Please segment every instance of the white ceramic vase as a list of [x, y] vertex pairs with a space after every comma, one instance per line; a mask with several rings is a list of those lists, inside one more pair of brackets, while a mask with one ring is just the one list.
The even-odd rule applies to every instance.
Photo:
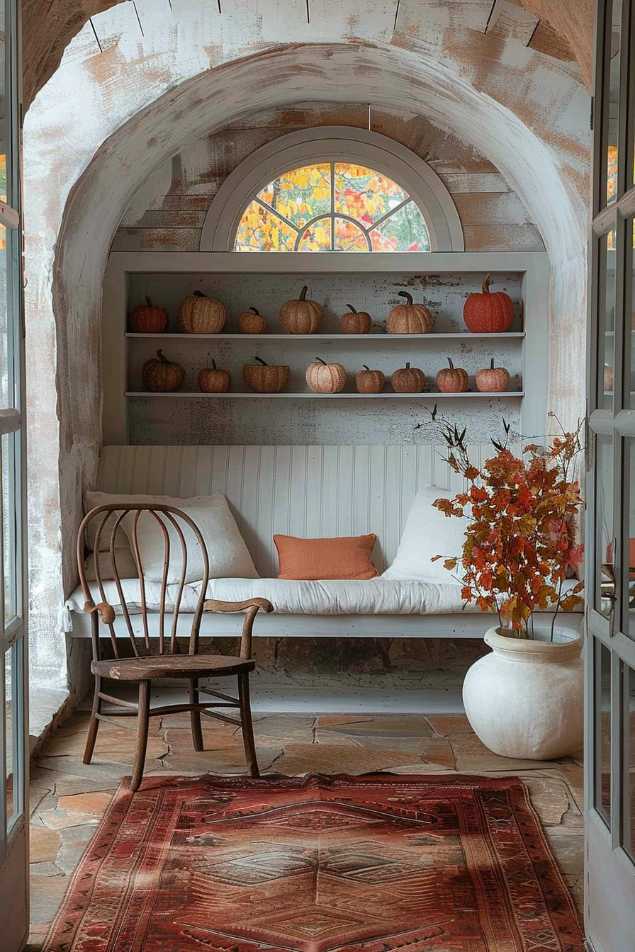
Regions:
[[481, 658], [470, 667], [464, 680], [463, 697], [466, 714], [472, 727], [483, 743], [496, 754], [515, 758], [549, 760], [574, 753], [581, 749], [583, 732], [583, 668], [581, 654], [581, 638], [575, 630], [556, 626], [553, 643], [549, 640], [550, 628], [541, 626], [532, 640], [515, 638], [500, 634], [496, 627], [486, 631], [485, 641], [492, 649], [491, 653]]

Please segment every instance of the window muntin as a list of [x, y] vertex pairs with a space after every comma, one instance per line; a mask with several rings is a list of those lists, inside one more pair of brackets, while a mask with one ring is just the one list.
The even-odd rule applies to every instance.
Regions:
[[336, 251], [353, 252], [423, 252], [431, 250], [430, 236], [424, 216], [415, 201], [403, 187], [385, 175], [360, 163], [331, 161], [297, 167], [281, 174], [259, 191], [243, 212], [234, 238], [234, 250], [244, 252]]

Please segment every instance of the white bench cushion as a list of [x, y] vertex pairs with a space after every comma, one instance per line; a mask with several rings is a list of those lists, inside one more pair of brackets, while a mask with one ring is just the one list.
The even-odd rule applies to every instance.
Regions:
[[[438, 614], [461, 611], [463, 607], [460, 585], [453, 582], [428, 582], [379, 578], [365, 581], [293, 581], [278, 579], [213, 579], [208, 586], [207, 597], [230, 601], [238, 601], [253, 597], [269, 598], [278, 614], [311, 615], [347, 615], [402, 614], [415, 615]], [[121, 582], [130, 613], [139, 613], [141, 601], [139, 579], [126, 579]], [[195, 583], [184, 587], [181, 611], [194, 611], [200, 588]], [[157, 610], [160, 588], [159, 583], [146, 583], [146, 602], [149, 610]], [[66, 602], [66, 609], [71, 612], [82, 611], [84, 602], [83, 591], [79, 587]], [[104, 587], [106, 599], [119, 614], [121, 606], [114, 582], [105, 582]], [[96, 585], [91, 585], [94, 602], [99, 602], [101, 598]], [[177, 585], [168, 586], [168, 598], [175, 596]], [[566, 587], [576, 584], [573, 579]]]

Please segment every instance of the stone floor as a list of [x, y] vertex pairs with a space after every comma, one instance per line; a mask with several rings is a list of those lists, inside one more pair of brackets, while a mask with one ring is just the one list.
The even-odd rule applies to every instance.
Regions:
[[[382, 770], [400, 773], [433, 773], [455, 772], [486, 775], [518, 774], [528, 785], [532, 799], [572, 893], [581, 908], [583, 881], [582, 765], [576, 757], [548, 763], [500, 758], [487, 750], [471, 730], [463, 714], [360, 715], [257, 714], [254, 721], [262, 773], [297, 775], [309, 772], [344, 772], [354, 774]], [[84, 850], [121, 777], [129, 774], [134, 744], [134, 731], [102, 724], [92, 765], [81, 764], [88, 714], [78, 711], [56, 731], [42, 750], [32, 768], [31, 801], [31, 838], [32, 928], [28, 951], [40, 950], [48, 928]], [[147, 773], [198, 774], [205, 772], [232, 774], [244, 772], [241, 738], [229, 724], [205, 721], [205, 752], [192, 751], [188, 714], [177, 714], [152, 721], [147, 763]]]

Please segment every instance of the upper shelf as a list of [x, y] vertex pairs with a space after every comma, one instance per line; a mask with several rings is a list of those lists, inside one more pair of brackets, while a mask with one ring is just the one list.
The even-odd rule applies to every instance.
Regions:
[[161, 333], [156, 334], [127, 332], [125, 337], [135, 339], [164, 339], [227, 340], [254, 343], [265, 341], [276, 341], [283, 340], [287, 342], [314, 341], [353, 341], [358, 342], [393, 341], [447, 340], [468, 339], [523, 339], [526, 332], [484, 333], [471, 333], [467, 331], [450, 333], [445, 332], [422, 334], [345, 334], [341, 333], [311, 334], [270, 333], [258, 334], [224, 333], [217, 334]]

